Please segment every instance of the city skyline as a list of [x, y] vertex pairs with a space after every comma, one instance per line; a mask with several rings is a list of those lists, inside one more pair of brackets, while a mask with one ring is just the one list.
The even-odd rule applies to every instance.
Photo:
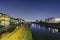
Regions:
[[60, 10], [59, 12], [60, 8], [60, 1], [58, 0], [0, 0], [0, 13], [4, 13], [12, 17], [16, 17], [26, 19], [24, 20], [29, 21], [33, 20], [33, 21], [38, 19], [39, 20], [52, 17], [60, 17]]

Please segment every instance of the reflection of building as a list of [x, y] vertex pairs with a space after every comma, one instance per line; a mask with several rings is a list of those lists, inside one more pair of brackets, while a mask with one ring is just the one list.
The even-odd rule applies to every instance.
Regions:
[[60, 22], [60, 18], [49, 18], [44, 20], [46, 21], [44, 22], [55, 23], [59, 23]]

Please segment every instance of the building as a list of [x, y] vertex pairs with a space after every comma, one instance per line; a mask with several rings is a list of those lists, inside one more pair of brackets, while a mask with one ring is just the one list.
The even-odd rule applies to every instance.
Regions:
[[10, 17], [5, 14], [1, 13], [0, 14], [0, 25], [6, 26], [6, 27], [10, 25]]
[[52, 23], [59, 23], [60, 22], [60, 18], [47, 18], [49, 19], [45, 19], [45, 22]]
[[0, 26], [5, 26], [6, 27], [18, 25], [20, 23], [25, 23], [25, 20], [24, 20], [20, 18], [14, 18], [2, 13], [0, 13]]

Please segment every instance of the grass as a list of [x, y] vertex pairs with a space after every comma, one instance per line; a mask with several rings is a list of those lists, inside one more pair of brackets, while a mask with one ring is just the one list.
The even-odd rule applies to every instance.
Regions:
[[3, 40], [32, 40], [32, 34], [30, 28], [29, 29], [29, 24], [27, 23], [25, 24], [24, 25], [20, 27], [15, 29], [15, 30], [10, 33], [8, 33], [0, 39]]

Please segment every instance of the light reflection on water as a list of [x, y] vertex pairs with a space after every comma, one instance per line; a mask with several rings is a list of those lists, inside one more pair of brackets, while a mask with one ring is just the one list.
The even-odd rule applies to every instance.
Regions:
[[47, 28], [43, 26], [41, 26], [37, 24], [32, 24], [31, 27], [33, 38], [35, 40], [60, 40], [60, 32], [58, 32], [58, 29], [48, 28]]
[[50, 28], [47, 28], [43, 26], [41, 26], [37, 24], [32, 24], [31, 27], [34, 28], [38, 28], [39, 29], [51, 31], [53, 33], [58, 32], [58, 29], [54, 29], [49, 27]]

